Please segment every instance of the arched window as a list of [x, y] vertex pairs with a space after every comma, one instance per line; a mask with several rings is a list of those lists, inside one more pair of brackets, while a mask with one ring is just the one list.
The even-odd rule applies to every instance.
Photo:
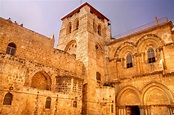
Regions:
[[12, 55], [14, 55], [16, 51], [16, 45], [13, 43], [9, 43], [6, 49], [6, 53]]
[[11, 105], [13, 97], [14, 96], [10, 93], [7, 93], [4, 98], [3, 105]]
[[76, 19], [75, 24], [75, 30], [78, 30], [79, 26], [79, 21], [80, 20]]
[[102, 36], [101, 35], [101, 27], [102, 26], [98, 25], [98, 35]]
[[148, 63], [152, 63], [156, 61], [155, 59], [155, 55], [154, 50], [153, 48], [149, 48], [148, 51]]
[[130, 54], [128, 54], [126, 58], [126, 67], [129, 68], [133, 67], [132, 60], [132, 55]]
[[71, 33], [72, 25], [70, 21], [67, 28], [67, 34]]
[[46, 100], [45, 108], [48, 109], [52, 108], [51, 107], [51, 97], [47, 97]]
[[31, 83], [31, 87], [34, 88], [35, 88], [43, 90], [50, 90], [51, 88], [51, 80], [49, 75], [45, 72], [42, 71], [40, 72], [35, 73], [33, 77], [32, 78]]
[[77, 101], [74, 101], [73, 103], [73, 107], [76, 108], [77, 108]]
[[96, 78], [97, 82], [100, 82], [101, 80], [101, 74], [98, 72], [96, 72]]
[[76, 55], [77, 44], [75, 40], [70, 41], [67, 45], [66, 44], [65, 51], [68, 52], [69, 54], [73, 54]]
[[111, 107], [111, 113], [114, 113], [114, 108], [112, 104]]
[[95, 20], [93, 20], [93, 29], [95, 33], [96, 31], [96, 29]]

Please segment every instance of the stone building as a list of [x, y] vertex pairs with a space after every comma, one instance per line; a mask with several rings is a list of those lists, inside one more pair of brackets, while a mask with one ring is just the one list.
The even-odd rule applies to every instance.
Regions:
[[111, 36], [110, 31], [110, 20], [94, 8], [89, 3], [85, 3], [62, 18], [62, 26], [60, 30], [59, 42], [56, 49], [54, 46], [55, 37], [48, 38], [35, 32], [25, 28], [10, 21], [0, 18], [0, 115], [86, 115], [172, 115], [174, 112], [174, 86], [173, 82], [174, 78], [174, 55], [172, 51], [174, 51], [174, 28], [173, 23], [166, 18], [162, 18], [140, 28], [135, 29], [130, 33], [118, 36], [114, 40]]

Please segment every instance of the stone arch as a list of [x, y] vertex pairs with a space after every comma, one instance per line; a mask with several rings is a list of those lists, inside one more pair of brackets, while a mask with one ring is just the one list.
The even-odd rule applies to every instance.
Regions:
[[75, 40], [72, 40], [66, 45], [65, 50], [65, 51], [71, 54], [77, 55], [76, 54], [76, 52], [77, 44]]
[[131, 55], [132, 57], [132, 65], [135, 66], [136, 64], [134, 59], [134, 55], [136, 52], [136, 48], [134, 44], [130, 42], [126, 42], [122, 44], [117, 48], [117, 49], [115, 53], [115, 58], [123, 61], [121, 61], [123, 68], [127, 68], [127, 64], [126, 59], [128, 55]]
[[141, 105], [140, 91], [134, 87], [132, 86], [126, 86], [126, 87], [122, 89], [119, 93], [117, 97], [117, 101], [119, 106], [123, 106], [127, 105], [131, 106], [136, 105]]
[[124, 57], [126, 53], [131, 52], [132, 54], [136, 53], [136, 49], [135, 45], [131, 42], [125, 42], [122, 44], [116, 49], [115, 54], [114, 56], [119, 58]]
[[136, 45], [141, 44], [139, 43], [143, 42], [144, 39], [150, 38], [154, 38], [161, 42], [163, 44], [165, 44], [165, 42], [159, 37], [155, 34], [147, 34], [143, 36], [137, 41]]
[[137, 43], [137, 53], [140, 54], [145, 54], [143, 55], [144, 57], [144, 62], [147, 63], [148, 63], [148, 49], [151, 48], [154, 50], [155, 60], [154, 62], [158, 62], [160, 59], [160, 54], [159, 47], [160, 49], [163, 45], [163, 42], [160, 38], [155, 35], [151, 34], [147, 34], [149, 35], [146, 35], [139, 39], [139, 41]]
[[35, 73], [32, 78], [31, 83], [31, 87], [43, 90], [50, 90], [51, 88], [51, 81], [50, 77], [46, 72], [42, 71]]
[[144, 105], [161, 105], [159, 104], [166, 105], [170, 105], [172, 101], [173, 98], [171, 93], [170, 90], [163, 85], [159, 83], [154, 82], [152, 83], [151, 83], [147, 85], [143, 88], [142, 97], [142, 101]]
[[164, 45], [164, 41], [156, 35], [154, 34], [149, 34], [145, 35], [138, 40], [136, 44], [138, 53], [142, 51], [145, 51], [147, 48], [148, 47], [150, 46], [154, 48], [158, 48], [159, 46], [163, 46]]

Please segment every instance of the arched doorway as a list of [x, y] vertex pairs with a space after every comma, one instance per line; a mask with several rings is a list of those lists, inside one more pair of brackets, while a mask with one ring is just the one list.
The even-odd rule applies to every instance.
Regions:
[[34, 75], [32, 78], [31, 87], [34, 88], [40, 89], [43, 90], [50, 90], [51, 86], [51, 84], [50, 77], [48, 76], [49, 75], [44, 72], [38, 72], [35, 74]]
[[149, 107], [147, 108], [146, 108], [145, 112], [152, 115], [170, 115], [170, 108], [169, 108], [171, 104], [170, 103], [170, 97], [165, 91], [165, 90], [157, 86], [153, 86], [151, 87], [145, 91], [143, 96], [144, 104], [145, 105]]
[[126, 109], [127, 115], [140, 115], [140, 111], [139, 106], [127, 106]]
[[118, 109], [117, 114], [120, 115], [140, 115], [140, 108], [139, 106], [141, 105], [140, 98], [140, 94], [138, 90], [136, 88], [132, 87], [128, 87], [126, 88], [121, 91], [120, 92], [118, 95], [117, 99], [118, 103]]

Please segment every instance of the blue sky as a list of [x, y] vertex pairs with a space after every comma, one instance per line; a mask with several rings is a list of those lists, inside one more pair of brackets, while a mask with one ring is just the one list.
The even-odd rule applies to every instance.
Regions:
[[166, 17], [170, 20], [174, 22], [174, 0], [0, 0], [0, 17], [7, 19], [10, 17], [12, 21], [17, 21], [19, 24], [23, 23], [25, 27], [29, 29], [49, 37], [54, 33], [56, 41], [55, 45], [57, 45], [58, 38], [61, 25], [61, 18], [76, 8], [81, 5], [81, 3], [87, 2], [97, 9], [98, 10], [103, 14], [110, 19], [111, 23], [112, 31], [112, 36], [122, 33], [140, 26], [148, 23], [154, 21], [154, 16], [157, 16], [159, 18]]

